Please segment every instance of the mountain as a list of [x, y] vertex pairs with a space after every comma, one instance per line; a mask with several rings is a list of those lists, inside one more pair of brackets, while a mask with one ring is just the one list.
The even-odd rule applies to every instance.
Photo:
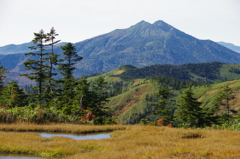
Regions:
[[162, 21], [158, 21], [152, 24], [142, 21], [126, 29], [119, 29], [103, 35], [90, 39], [75, 44], [79, 55], [83, 56], [84, 60], [79, 64], [78, 68], [81, 70], [87, 70], [91, 73], [100, 72], [105, 72], [116, 68], [122, 65], [130, 64], [134, 66], [140, 67], [158, 64], [172, 64], [176, 65], [188, 63], [192, 63], [211, 62], [216, 61], [226, 63], [239, 63], [240, 58], [239, 54], [216, 43], [209, 40], [199, 40], [189, 35], [184, 33]]
[[29, 42], [27, 43], [17, 45], [13, 44], [12, 44], [0, 47], [0, 54], [5, 55], [10, 54], [23, 53], [32, 51], [27, 47], [33, 46], [34, 45], [33, 42]]
[[240, 46], [237, 46], [231, 43], [221, 42], [216, 42], [219, 44], [234, 51], [240, 53]]
[[[32, 51], [27, 47], [34, 46], [34, 43], [33, 42], [29, 42], [27, 43], [20, 44], [18, 45], [12, 44], [0, 47], [0, 55], [15, 54], [22, 53], [26, 53]], [[61, 42], [57, 44], [55, 45], [57, 46], [62, 46], [66, 44], [68, 42]]]
[[[130, 64], [137, 67], [141, 67], [159, 64], [166, 64], [179, 65], [188, 63], [219, 62], [231, 64], [240, 62], [240, 54], [237, 53], [229, 49], [210, 40], [200, 40], [189, 35], [160, 20], [152, 24], [142, 21], [126, 29], [118, 29], [106, 34], [94, 37], [74, 44], [79, 55], [83, 57], [83, 60], [76, 64], [75, 76], [78, 77], [84, 74], [90, 74], [110, 71], [124, 65]], [[17, 74], [20, 70], [24, 71], [22, 63], [26, 60], [22, 55], [14, 54], [9, 55], [0, 56], [0, 63], [12, 73]], [[56, 46], [55, 53], [62, 53], [60, 48]], [[18, 52], [22, 52], [19, 48]], [[21, 60], [17, 59], [21, 57]]]

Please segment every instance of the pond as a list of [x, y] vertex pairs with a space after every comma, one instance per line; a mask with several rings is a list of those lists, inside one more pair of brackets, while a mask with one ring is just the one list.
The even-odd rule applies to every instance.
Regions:
[[[70, 134], [58, 133], [42, 133], [38, 134], [42, 137], [49, 138], [56, 136], [59, 136], [71, 138], [75, 140], [88, 140], [92, 139], [97, 140], [111, 138], [110, 133], [90, 134], [92, 135], [87, 134], [87, 135]], [[17, 155], [9, 154], [0, 154], [0, 159], [40, 159], [42, 158], [27, 156]]]
[[43, 159], [41, 158], [37, 157], [33, 157], [17, 154], [19, 155], [7, 154], [0, 154], [0, 159]]
[[75, 140], [88, 140], [92, 139], [97, 140], [111, 138], [110, 133], [93, 134], [89, 135], [76, 135], [70, 134], [54, 133], [40, 133], [39, 135], [42, 137], [50, 138], [56, 136], [67, 137], [71, 138]]

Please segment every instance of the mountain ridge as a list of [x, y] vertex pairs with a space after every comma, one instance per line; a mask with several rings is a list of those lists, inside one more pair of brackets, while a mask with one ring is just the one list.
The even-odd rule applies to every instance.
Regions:
[[0, 54], [5, 55], [9, 54], [13, 54], [20, 53], [29, 52], [31, 51], [28, 47], [33, 45], [33, 42], [26, 42], [28, 43], [19, 44], [15, 45], [17, 44], [11, 44], [4, 46], [0, 47]]
[[[152, 45], [160, 45], [154, 48], [155, 50], [158, 49], [156, 55], [161, 56], [161, 54], [164, 55], [163, 49], [166, 48], [166, 41], [169, 43], [179, 42], [180, 41], [174, 37], [184, 37], [184, 40], [190, 40], [194, 43], [199, 43], [197, 44], [204, 46], [202, 47], [207, 47], [207, 43], [211, 43], [215, 45], [219, 50], [224, 49], [224, 51], [228, 52], [223, 46], [217, 45], [213, 42], [208, 40], [203, 40], [199, 41], [195, 38], [182, 32], [167, 24], [162, 21], [158, 21], [152, 24], [142, 21], [126, 29], [118, 29], [106, 34], [81, 42], [75, 44], [79, 50], [79, 54], [83, 56], [90, 57], [93, 55], [99, 55], [101, 54], [112, 55], [108, 52], [117, 52], [116, 56], [120, 56], [127, 52], [131, 51], [132, 55], [137, 55], [138, 52], [144, 53], [147, 49], [151, 53], [151, 49]], [[148, 60], [149, 64], [143, 64], [139, 63], [134, 65], [134, 62], [130, 63], [125, 58], [126, 62], [121, 62], [121, 65], [130, 64], [137, 66], [144, 66], [154, 64], [178, 64], [189, 63], [193, 61], [191, 60], [180, 62], [177, 58], [174, 62], [174, 54], [176, 51], [169, 55], [168, 59], [157, 62], [152, 62]], [[92, 48], [92, 52], [88, 52], [89, 48], [83, 47], [84, 43], [90, 44], [95, 42], [99, 44], [104, 43], [103, 48], [97, 49], [96, 47]], [[195, 60], [195, 63], [202, 62], [209, 62], [218, 61], [226, 63], [231, 63], [226, 59], [226, 55], [224, 58], [219, 57], [218, 56], [219, 60], [209, 60], [209, 57], [202, 60]], [[160, 30], [155, 31], [153, 35], [151, 33], [156, 27], [159, 22], [167, 26], [164, 30], [168, 31], [172, 30], [171, 36], [166, 31]], [[128, 45], [134, 45], [144, 43], [142, 46], [138, 46], [132, 47]], [[148, 41], [147, 35], [152, 35], [150, 41]], [[236, 63], [236, 59], [232, 58], [233, 62], [232, 63]], [[137, 37], [145, 37], [144, 39], [136, 38]], [[238, 59], [239, 57], [236, 53], [235, 55]], [[227, 57], [227, 58], [231, 58], [232, 54], [231, 56]], [[109, 48], [110, 45], [113, 48]], [[210, 50], [212, 48], [206, 48]], [[142, 59], [137, 59], [140, 61]], [[108, 71], [107, 69], [103, 71]], [[231, 53], [235, 54], [230, 51]], [[128, 36], [131, 35], [131, 37]]]
[[216, 42], [219, 44], [234, 51], [240, 53], [240, 46], [235, 45], [231, 43], [224, 42], [220, 41], [221, 42]]
[[[16, 54], [23, 53], [27, 53], [32, 51], [33, 50], [29, 49], [29, 47], [34, 45], [34, 43], [32, 42], [25, 42], [27, 43], [19, 44], [11, 44], [0, 47], [0, 55]], [[54, 46], [58, 47], [66, 44], [68, 42], [61, 42], [57, 44]]]
[[[240, 62], [240, 54], [229, 49], [210, 40], [200, 40], [177, 29], [161, 20], [151, 23], [143, 21], [124, 29], [117, 29], [105, 34], [94, 37], [74, 44], [78, 55], [82, 56], [83, 60], [76, 64], [75, 76], [78, 77], [84, 74], [88, 75], [89, 74], [105, 72], [113, 70], [123, 65], [127, 65], [129, 64], [137, 67], [141, 67], [159, 64], [165, 64], [180, 65], [190, 63], [218, 62], [231, 64]], [[11, 73], [24, 73], [23, 64], [22, 64], [26, 59], [12, 61], [11, 59], [21, 55], [14, 54], [12, 55], [0, 56], [0, 61]], [[56, 47], [54, 51], [56, 53], [62, 54], [60, 47]], [[23, 72], [15, 72], [15, 70], [22, 70]]]

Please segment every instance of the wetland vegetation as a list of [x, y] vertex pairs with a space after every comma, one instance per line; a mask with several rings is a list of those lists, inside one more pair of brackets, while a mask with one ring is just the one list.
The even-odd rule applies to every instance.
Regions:
[[[1, 124], [1, 129], [6, 131], [0, 131], [0, 153], [23, 154], [29, 154], [45, 158], [56, 157], [60, 157], [72, 159], [76, 158], [89, 159], [101, 158], [108, 159], [124, 159], [147, 158], [227, 158], [240, 158], [240, 144], [239, 146], [240, 135], [240, 131], [208, 129], [188, 129], [172, 128], [160, 126], [142, 125], [129, 125], [125, 126], [121, 125], [89, 126], [77, 125], [72, 124], [48, 125], [33, 125], [21, 124], [11, 125]], [[117, 130], [110, 133], [112, 138], [99, 140], [76, 140], [66, 137], [60, 137], [44, 138], [34, 132], [9, 132], [8, 130], [13, 131], [12, 127], [19, 127], [14, 130], [21, 130], [39, 131], [55, 131], [70, 132], [74, 130], [76, 132], [83, 132], [102, 131]]]

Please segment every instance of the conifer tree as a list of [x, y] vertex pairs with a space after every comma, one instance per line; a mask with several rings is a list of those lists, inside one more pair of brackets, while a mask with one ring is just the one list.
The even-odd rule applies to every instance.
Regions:
[[49, 58], [48, 56], [49, 64], [49, 66], [47, 74], [48, 74], [47, 76], [47, 80], [45, 88], [46, 88], [46, 92], [49, 93], [54, 91], [54, 87], [55, 87], [53, 76], [55, 76], [58, 74], [53, 72], [54, 68], [54, 66], [55, 66], [62, 60], [58, 60], [58, 58], [59, 54], [55, 54], [54, 51], [54, 45], [55, 45], [59, 42], [61, 41], [59, 40], [55, 40], [58, 35], [53, 27], [52, 27], [49, 33], [47, 33], [46, 38], [46, 40], [44, 41], [48, 42], [49, 47], [50, 45], [50, 50], [51, 50], [49, 54], [48, 53]]
[[65, 52], [63, 52], [64, 56], [64, 62], [60, 64], [59, 63], [59, 68], [60, 72], [63, 76], [63, 78], [59, 81], [63, 83], [63, 90], [62, 94], [66, 97], [64, 99], [66, 104], [71, 104], [74, 97], [74, 88], [76, 85], [76, 83], [74, 79], [73, 72], [75, 69], [74, 65], [78, 62], [82, 60], [82, 57], [78, 55], [77, 54], [75, 46], [72, 45], [72, 43], [67, 43], [66, 45], [62, 46], [61, 45], [61, 49]]
[[63, 51], [64, 56], [64, 60], [65, 62], [59, 65], [59, 69], [61, 74], [63, 75], [63, 79], [68, 79], [72, 77], [73, 77], [73, 72], [76, 68], [74, 66], [76, 63], [82, 60], [82, 57], [78, 55], [77, 54], [75, 46], [72, 45], [72, 43], [68, 43], [64, 46], [61, 46], [61, 48], [64, 52]]
[[193, 97], [194, 94], [191, 88], [191, 86], [184, 91], [182, 98], [181, 105], [180, 103], [177, 107], [176, 116], [177, 114], [177, 119], [186, 127], [200, 127], [204, 125], [204, 113], [202, 108], [200, 107], [201, 103], [202, 102], [198, 102], [196, 98]]
[[38, 32], [40, 33], [34, 33], [34, 39], [32, 40], [35, 45], [35, 46], [28, 47], [32, 50], [38, 50], [34, 52], [26, 53], [25, 55], [29, 56], [29, 59], [25, 62], [24, 63], [26, 70], [29, 70], [33, 72], [26, 74], [22, 74], [22, 76], [26, 76], [28, 78], [37, 82], [38, 86], [37, 85], [38, 95], [40, 99], [43, 91], [43, 84], [47, 76], [48, 65], [47, 67], [46, 62], [48, 59], [46, 56], [49, 54], [44, 52], [45, 48], [45, 41], [47, 37], [43, 30], [42, 29]]
[[219, 107], [223, 107], [223, 110], [226, 112], [223, 112], [222, 117], [224, 121], [225, 122], [229, 122], [229, 121], [231, 117], [230, 113], [235, 113], [237, 112], [232, 109], [231, 109], [230, 105], [230, 101], [236, 97], [233, 95], [233, 91], [228, 87], [230, 86], [226, 86], [220, 93], [218, 97], [216, 98], [215, 103], [216, 101], [215, 105], [217, 108], [218, 111], [219, 109]]
[[163, 123], [164, 125], [171, 124], [173, 123], [174, 115], [173, 116], [174, 112], [173, 109], [172, 109], [170, 104], [171, 104], [169, 99], [170, 91], [165, 88], [160, 88], [158, 94], [159, 102], [157, 103], [152, 103], [152, 106], [156, 107], [156, 111], [155, 109], [154, 114], [158, 114], [161, 115], [161, 118], [164, 119], [164, 123]]
[[104, 80], [104, 78], [100, 77], [94, 81], [89, 83], [85, 77], [82, 77], [78, 82], [77, 86], [75, 88], [75, 96], [74, 100], [75, 104], [79, 105], [81, 109], [92, 111], [95, 117], [95, 123], [101, 124], [105, 121], [104, 120], [112, 118], [108, 108], [106, 107], [104, 107], [104, 105], [108, 100], [107, 101], [108, 95], [108, 91], [107, 93], [106, 87], [107, 83]]
[[8, 72], [4, 67], [0, 65], [0, 96], [1, 94], [1, 93], [4, 88], [4, 80], [7, 78], [6, 73]]
[[107, 83], [104, 79], [103, 77], [100, 77], [96, 79], [93, 83], [92, 90], [93, 94], [93, 98], [94, 100], [92, 105], [91, 107], [93, 108], [91, 108], [95, 114], [101, 116], [106, 115], [104, 109], [104, 104], [108, 101], [107, 97], [108, 99], [108, 93], [106, 89], [107, 85]]
[[7, 106], [11, 107], [26, 106], [27, 104], [27, 95], [22, 91], [24, 90], [20, 89], [17, 83], [18, 82], [11, 81], [9, 83], [8, 81], [8, 86], [4, 88], [4, 90], [2, 92], [2, 96], [0, 97], [0, 101], [1, 105], [9, 105]]
[[79, 105], [81, 109], [88, 109], [92, 104], [93, 99], [92, 98], [92, 93], [90, 89], [90, 82], [88, 82], [86, 77], [84, 76], [82, 76], [80, 80], [77, 83], [76, 87], [74, 89], [76, 96], [75, 94], [74, 100], [74, 104], [75, 104]]

